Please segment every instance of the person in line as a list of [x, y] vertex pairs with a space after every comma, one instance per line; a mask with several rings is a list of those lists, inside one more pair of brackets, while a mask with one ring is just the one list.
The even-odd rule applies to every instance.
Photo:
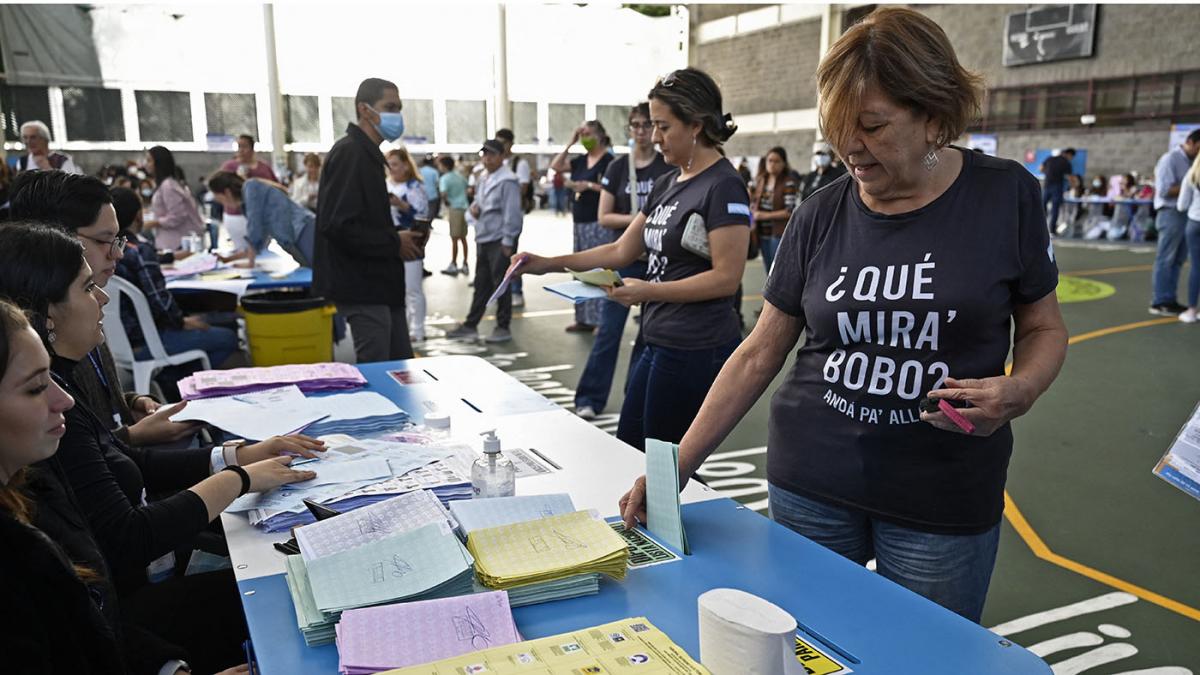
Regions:
[[[476, 262], [472, 303], [465, 321], [447, 333], [448, 338], [478, 339], [478, 325], [482, 319], [487, 306], [487, 301], [503, 280], [523, 224], [518, 181], [516, 175], [505, 163], [503, 145], [493, 138], [484, 142], [480, 155], [485, 171], [479, 182], [470, 211], [475, 218]], [[485, 341], [491, 343], [500, 343], [512, 341], [510, 326], [512, 310], [511, 286], [497, 299], [496, 326]]]
[[[647, 200], [656, 180], [672, 169], [655, 149], [649, 105], [643, 101], [629, 111], [628, 130], [634, 144], [631, 154], [633, 159], [636, 183], [631, 189], [629, 165], [631, 155], [622, 155], [611, 162], [603, 178], [598, 210], [600, 225], [614, 232], [618, 238], [635, 218], [631, 194], [636, 194], [639, 212]], [[594, 419], [607, 405], [629, 308], [618, 302], [604, 302], [601, 311], [601, 321], [590, 353], [576, 388], [575, 413], [583, 419]], [[617, 270], [623, 279], [645, 280], [646, 276], [646, 256], [640, 256], [634, 262]], [[638, 361], [644, 345], [639, 328], [630, 360], [630, 372]], [[627, 375], [626, 383], [633, 379]]]
[[1076, 154], [1075, 149], [1068, 147], [1056, 155], [1052, 155], [1045, 160], [1040, 168], [1043, 175], [1043, 205], [1047, 210], [1047, 225], [1050, 232], [1057, 232], [1059, 215], [1063, 203], [1067, 180], [1073, 173], [1072, 163]]
[[378, 146], [385, 140], [390, 142], [401, 138], [404, 126], [401, 101], [396, 84], [379, 78], [368, 78], [361, 83], [355, 95], [356, 121], [347, 124], [346, 133], [328, 153], [321, 176], [313, 270], [313, 293], [333, 301], [351, 327], [358, 363], [413, 358], [413, 352], [407, 326], [404, 261], [419, 259], [422, 253], [416, 232], [397, 230], [392, 219], [385, 176], [386, 161]]
[[630, 376], [617, 430], [617, 438], [641, 450], [647, 437], [676, 443], [682, 438], [722, 365], [742, 340], [733, 300], [743, 275], [749, 242], [750, 206], [745, 184], [733, 165], [721, 155], [721, 145], [737, 131], [731, 116], [723, 112], [721, 92], [710, 76], [694, 67], [674, 71], [657, 82], [648, 95], [651, 121], [655, 128], [652, 140], [659, 145], [665, 161], [676, 168], [658, 179], [638, 214], [617, 241], [574, 254], [548, 258], [522, 252], [512, 259], [519, 272], [537, 274], [597, 268], [624, 268], [648, 251], [647, 280], [630, 279], [609, 291], [609, 299], [627, 306], [642, 304], [642, 334], [646, 345]]
[[254, 178], [246, 180], [234, 173], [219, 171], [208, 179], [207, 186], [215, 200], [225, 208], [234, 208], [246, 217], [246, 235], [248, 248], [220, 258], [225, 262], [244, 260], [247, 267], [253, 268], [259, 253], [266, 250], [273, 238], [302, 267], [313, 267], [316, 216], [313, 212], [291, 200], [283, 186], [263, 179]]
[[549, 170], [553, 175], [551, 181], [555, 213], [556, 216], [561, 217], [566, 215], [568, 199], [567, 196], [569, 192], [566, 186], [565, 181], [564, 173], [551, 167]]
[[290, 198], [297, 204], [315, 213], [318, 201], [321, 158], [317, 153], [306, 153], [303, 162], [305, 172], [300, 175], [293, 181], [289, 191]]
[[[805, 341], [771, 404], [767, 461], [771, 518], [861, 565], [875, 557], [877, 573], [977, 623], [980, 619], [998, 546], [1006, 470], [1012, 450], [1011, 420], [1029, 411], [1057, 376], [1066, 355], [1067, 335], [1055, 294], [1058, 275], [1037, 181], [1021, 164], [948, 145], [978, 113], [982, 82], [961, 66], [944, 31], [923, 13], [891, 6], [874, 11], [835, 42], [817, 68], [821, 128], [851, 171], [798, 206], [784, 237], [764, 294], [766, 305], [755, 328], [726, 364], [680, 446], [680, 476], [691, 476], [770, 385], [804, 333]], [[927, 412], [921, 398], [971, 404], [959, 412], [975, 427], [967, 433], [940, 411]], [[627, 524], [644, 517], [644, 478], [618, 501]], [[1011, 377], [1004, 374], [1010, 347], [1013, 355]]]
[[[13, 185], [10, 216], [15, 220], [46, 223], [71, 235], [84, 247], [84, 255], [93, 272], [95, 284], [103, 288], [115, 273], [128, 243], [120, 234], [119, 224], [109, 191], [100, 180], [89, 176], [68, 174], [60, 171], [41, 171], [22, 174]], [[98, 412], [107, 429], [123, 443], [137, 447], [179, 442], [196, 432], [195, 424], [170, 421], [171, 410], [152, 396], [123, 391], [111, 352], [102, 344], [84, 358], [73, 376], [84, 397], [83, 402], [92, 410]]]
[[[240, 352], [236, 330], [227, 326], [213, 326], [200, 315], [185, 315], [166, 285], [154, 246], [142, 238], [142, 206], [136, 194], [124, 188], [113, 188], [110, 192], [119, 227], [119, 236], [127, 242], [115, 273], [138, 288], [146, 298], [163, 346], [170, 355], [196, 349], [204, 350], [213, 367], [231, 367], [242, 364], [243, 358], [230, 359]], [[135, 310], [131, 302], [123, 302], [121, 308], [122, 327], [109, 326], [109, 330], [124, 330], [136, 352], [145, 350], [145, 338]]]
[[[575, 194], [575, 201], [572, 210], [574, 233], [574, 252], [580, 252], [613, 242], [613, 234], [598, 223], [598, 207], [601, 188], [600, 181], [613, 157], [609, 149], [611, 142], [602, 124], [594, 119], [576, 128], [569, 142], [551, 162], [551, 168], [560, 173], [570, 173], [564, 186]], [[600, 321], [600, 311], [602, 300], [592, 300], [575, 304], [575, 321], [564, 329], [568, 332], [592, 333]], [[570, 148], [577, 143], [584, 147], [586, 153], [569, 160]]]
[[819, 189], [847, 172], [842, 163], [837, 161], [832, 149], [825, 143], [819, 143], [813, 154], [813, 170], [801, 177], [801, 192], [800, 201], [806, 199]]
[[144, 227], [153, 232], [156, 246], [161, 249], [174, 250], [181, 248], [182, 237], [202, 234], [206, 230], [197, 202], [180, 177], [172, 153], [163, 146], [154, 146], [148, 150], [145, 156], [146, 169], [154, 177], [156, 185], [150, 204], [150, 218], [145, 220]]
[[765, 271], [769, 276], [775, 255], [791, 214], [799, 200], [800, 184], [792, 176], [792, 171], [784, 148], [777, 146], [768, 151], [755, 181], [751, 200], [753, 217]]
[[[456, 168], [454, 158], [448, 155], [444, 155], [437, 159], [441, 173], [439, 180], [439, 190], [447, 209], [447, 217], [452, 249], [451, 262], [441, 273], [452, 276], [463, 275], [467, 277], [470, 273], [468, 261], [467, 230], [466, 212], [470, 205], [467, 196], [467, 181]], [[460, 246], [462, 251], [462, 263], [460, 267], [457, 263]]]
[[1155, 168], [1154, 206], [1156, 210], [1155, 223], [1158, 233], [1157, 251], [1152, 274], [1152, 297], [1149, 313], [1163, 316], [1177, 316], [1187, 309], [1176, 301], [1179, 277], [1183, 263], [1187, 257], [1187, 249], [1185, 245], [1187, 215], [1176, 207], [1184, 175], [1190, 170], [1193, 161], [1200, 153], [1200, 129], [1195, 129], [1189, 134], [1181, 145], [1166, 152], [1159, 159]]
[[[109, 434], [96, 413], [87, 408], [72, 375], [79, 362], [104, 339], [99, 322], [108, 296], [96, 284], [79, 242], [61, 231], [36, 224], [21, 223], [0, 227], [0, 296], [14, 301], [26, 314], [51, 357], [50, 378], [77, 401], [65, 414], [65, 427], [57, 456], [64, 477], [99, 547], [128, 618], [197, 656], [203, 654], [223, 664], [239, 662], [246, 634], [232, 570], [181, 576], [187, 559], [178, 567], [176, 553], [188, 553], [215, 518], [239, 496], [313, 478], [315, 473], [288, 468], [295, 455], [312, 457], [324, 444], [303, 436], [274, 437], [260, 443], [188, 449], [141, 449], [128, 447]], [[148, 502], [145, 496], [172, 492], [169, 496]], [[182, 404], [170, 408], [172, 414], [182, 408]]]
[[431, 222], [439, 217], [441, 201], [439, 179], [440, 173], [438, 169], [435, 156], [431, 154], [426, 154], [423, 159], [419, 170], [427, 198], [428, 208], [427, 218]]
[[388, 169], [387, 185], [392, 218], [397, 229], [416, 233], [422, 254], [419, 258], [404, 261], [406, 295], [405, 302], [409, 334], [412, 342], [423, 342], [425, 338], [426, 301], [423, 289], [424, 248], [430, 232], [429, 203], [422, 176], [406, 148], [396, 148], [387, 153], [386, 158]]
[[[522, 213], [527, 214], [534, 210], [535, 200], [530, 163], [524, 156], [516, 155], [511, 151], [516, 137], [511, 129], [503, 128], [496, 132], [495, 137], [505, 148], [504, 161], [508, 163], [510, 169], [516, 174], [520, 189]], [[523, 308], [525, 304], [522, 280], [518, 277], [511, 281], [512, 303], [513, 308]], [[514, 245], [514, 249], [520, 246], [518, 240]]]
[[51, 151], [49, 147], [51, 136], [49, 127], [42, 121], [35, 120], [26, 122], [20, 126], [19, 133], [21, 141], [26, 150], [26, 154], [17, 157], [14, 168], [17, 173], [33, 170], [58, 170], [73, 174], [82, 174], [83, 172], [75, 163], [70, 155], [57, 151]]
[[1198, 153], [1191, 167], [1182, 180], [1177, 203], [1177, 210], [1187, 216], [1185, 235], [1191, 266], [1188, 280], [1187, 291], [1188, 308], [1179, 315], [1179, 321], [1186, 323], [1196, 323], [1198, 303], [1200, 299], [1200, 153]]

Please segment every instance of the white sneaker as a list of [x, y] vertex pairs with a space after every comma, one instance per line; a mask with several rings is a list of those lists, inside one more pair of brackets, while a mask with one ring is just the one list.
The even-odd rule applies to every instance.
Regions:
[[590, 406], [583, 406], [576, 409], [575, 414], [580, 418], [586, 420], [593, 420], [597, 417], [595, 410]]
[[512, 293], [512, 302], [511, 306], [514, 308], [523, 308], [525, 305], [525, 301], [523, 293]]
[[470, 269], [468, 264], [464, 262], [464, 263], [459, 269], [459, 273], [465, 276], [470, 276]]
[[458, 268], [453, 262], [447, 267], [441, 271], [442, 274], [450, 276], [457, 276], [459, 272]]
[[1177, 316], [1181, 322], [1190, 324], [1197, 322], [1198, 319], [1197, 310], [1193, 308], [1189, 308]]

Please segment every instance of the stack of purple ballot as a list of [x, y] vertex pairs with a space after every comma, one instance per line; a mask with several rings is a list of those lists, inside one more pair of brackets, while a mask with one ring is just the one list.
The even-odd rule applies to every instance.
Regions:
[[219, 396], [232, 395], [294, 384], [306, 393], [354, 389], [364, 386], [367, 381], [354, 365], [332, 362], [325, 363], [289, 365], [201, 371], [179, 380], [178, 385], [182, 399], [188, 400]]

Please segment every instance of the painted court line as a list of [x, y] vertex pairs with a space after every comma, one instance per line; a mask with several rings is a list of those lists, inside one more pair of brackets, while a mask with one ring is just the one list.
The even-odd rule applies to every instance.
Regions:
[[992, 632], [1005, 637], [1067, 619], [1103, 611], [1136, 602], [1138, 598], [1131, 594], [1123, 592], [1111, 592], [1093, 598], [1033, 614], [1000, 624], [989, 629]]

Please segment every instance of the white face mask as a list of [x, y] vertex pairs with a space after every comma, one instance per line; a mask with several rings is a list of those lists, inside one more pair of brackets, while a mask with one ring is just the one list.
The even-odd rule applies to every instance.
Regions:
[[816, 167], [826, 167], [830, 166], [832, 160], [830, 156], [826, 154], [818, 154], [813, 157]]
[[1098, 188], [1102, 187], [1103, 183], [1099, 180], [1095, 180], [1091, 183], [1093, 187]]

